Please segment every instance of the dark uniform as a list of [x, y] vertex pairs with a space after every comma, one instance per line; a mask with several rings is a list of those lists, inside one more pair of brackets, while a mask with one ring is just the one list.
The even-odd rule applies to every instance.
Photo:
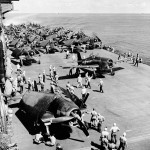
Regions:
[[125, 136], [126, 136], [126, 133], [124, 133], [123, 136], [120, 136], [120, 144], [118, 148], [118, 150], [125, 150], [127, 147], [127, 140]]
[[137, 66], [138, 68], [139, 59], [139, 55], [137, 54], [134, 66]]
[[103, 93], [104, 93], [103, 88], [103, 83], [102, 79], [100, 79], [100, 83], [99, 84], [100, 88], [100, 92]]

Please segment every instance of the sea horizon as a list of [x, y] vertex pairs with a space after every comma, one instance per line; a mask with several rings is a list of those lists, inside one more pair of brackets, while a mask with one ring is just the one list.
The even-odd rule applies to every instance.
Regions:
[[4, 20], [4, 24], [9, 25], [10, 23], [17, 24], [30, 22], [39, 23], [46, 26], [53, 27], [62, 26], [66, 28], [70, 28], [74, 30], [82, 30], [89, 35], [96, 34], [97, 34], [105, 45], [109, 45], [113, 47], [123, 53], [126, 52], [130, 51], [135, 55], [138, 53], [146, 64], [150, 65], [150, 51], [149, 49], [150, 45], [149, 40], [150, 42], [150, 14], [146, 13], [10, 13], [6, 15], [6, 19]]

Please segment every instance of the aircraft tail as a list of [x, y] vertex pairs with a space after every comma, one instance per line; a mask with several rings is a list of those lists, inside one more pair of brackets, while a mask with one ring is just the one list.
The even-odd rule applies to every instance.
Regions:
[[80, 65], [82, 61], [82, 60], [80, 52], [77, 52], [77, 57], [78, 65]]

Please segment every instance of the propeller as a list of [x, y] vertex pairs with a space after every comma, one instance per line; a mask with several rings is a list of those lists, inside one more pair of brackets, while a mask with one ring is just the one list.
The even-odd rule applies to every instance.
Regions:
[[86, 126], [85, 125], [81, 120], [77, 119], [78, 121], [78, 125], [79, 123], [80, 127], [84, 133], [88, 138], [89, 134], [89, 133]]
[[44, 123], [48, 122], [55, 123], [59, 123], [63, 122], [68, 121], [74, 118], [75, 117], [68, 116], [58, 117], [56, 118], [50, 114], [44, 114], [41, 119]]
[[58, 123], [68, 121], [72, 119], [73, 119], [73, 117], [67, 116], [64, 117], [52, 118], [52, 123]]

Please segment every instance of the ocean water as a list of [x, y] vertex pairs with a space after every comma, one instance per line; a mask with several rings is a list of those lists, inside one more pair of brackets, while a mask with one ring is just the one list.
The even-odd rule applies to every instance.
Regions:
[[138, 53], [143, 59], [143, 62], [149, 65], [150, 65], [150, 14], [25, 14], [11, 13], [6, 15], [6, 20], [5, 18], [4, 24], [8, 25], [11, 23], [17, 24], [21, 23], [32, 22], [39, 23], [43, 25], [52, 27], [61, 26], [75, 30], [75, 31], [80, 30], [84, 31], [87, 35], [97, 34], [105, 45], [109, 45], [122, 52], [122, 53], [130, 51], [135, 55]]

